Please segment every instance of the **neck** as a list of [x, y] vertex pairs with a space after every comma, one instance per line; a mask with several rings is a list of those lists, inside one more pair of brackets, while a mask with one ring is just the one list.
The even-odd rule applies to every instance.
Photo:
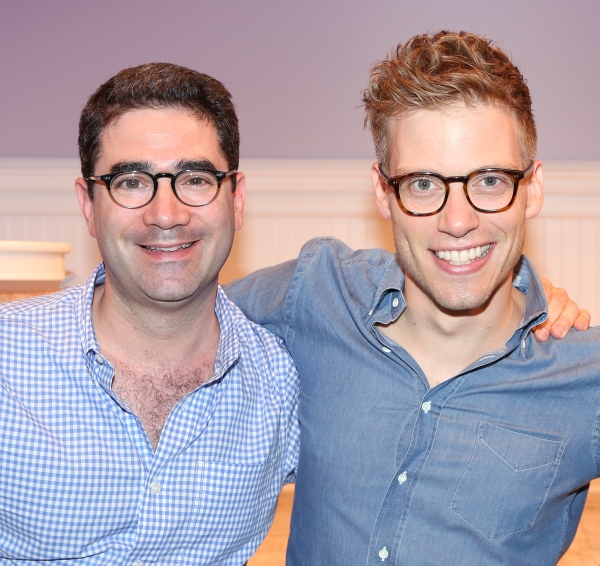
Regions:
[[518, 327], [524, 312], [525, 296], [512, 286], [512, 272], [496, 290], [490, 299], [483, 306], [467, 311], [448, 311], [438, 306], [407, 276], [404, 290], [407, 306], [401, 317], [393, 323], [384, 328], [383, 332], [407, 350], [420, 366], [432, 387], [452, 377], [486, 353], [503, 348], [506, 342]]
[[218, 345], [220, 331], [215, 309], [217, 283], [202, 294], [177, 304], [169, 302], [147, 301], [142, 304], [134, 301], [120, 293], [112, 286], [108, 275], [104, 286], [96, 287], [92, 309], [94, 329], [103, 354], [110, 358], [133, 366], [146, 367], [151, 366], [176, 368], [192, 366], [206, 361], [213, 362]]

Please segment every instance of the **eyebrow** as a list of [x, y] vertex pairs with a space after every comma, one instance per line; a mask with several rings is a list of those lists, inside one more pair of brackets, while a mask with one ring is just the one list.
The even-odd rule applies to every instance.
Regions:
[[151, 162], [147, 161], [134, 161], [132, 162], [120, 162], [113, 165], [110, 170], [110, 174], [116, 174], [137, 171], [150, 172], [153, 166]]
[[[149, 173], [155, 170], [155, 164], [149, 161], [129, 161], [125, 162], [119, 162], [113, 165], [110, 170], [111, 175], [136, 171], [147, 172]], [[187, 170], [216, 170], [214, 164], [208, 160], [179, 160], [173, 163], [173, 170], [176, 172]]]
[[212, 162], [208, 160], [204, 159], [205, 160], [179, 160], [174, 163], [174, 168], [176, 171], [191, 170], [216, 170], [216, 168]]
[[464, 175], [445, 175], [435, 170], [427, 169], [423, 168], [419, 169], [407, 169], [399, 170], [392, 174], [388, 174], [389, 177], [396, 177], [405, 176], [410, 174], [427, 173], [433, 173], [444, 177], [465, 176], [478, 171], [490, 169], [503, 170], [522, 170], [518, 167], [507, 165], [491, 164], [479, 167], [470, 171]]

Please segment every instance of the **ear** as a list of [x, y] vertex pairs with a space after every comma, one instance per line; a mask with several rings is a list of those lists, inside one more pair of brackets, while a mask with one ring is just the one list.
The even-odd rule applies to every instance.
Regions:
[[391, 189], [383, 180], [379, 172], [379, 165], [376, 161], [372, 166], [372, 175], [374, 186], [375, 196], [376, 202], [380, 212], [384, 219], [391, 220], [392, 216], [389, 197]]
[[529, 181], [527, 184], [527, 202], [525, 211], [525, 215], [528, 220], [538, 215], [542, 207], [544, 198], [543, 187], [543, 170], [542, 163], [536, 159], [534, 162], [533, 169], [529, 176]]
[[85, 218], [89, 232], [92, 237], [96, 237], [93, 210], [93, 203], [89, 196], [87, 183], [82, 177], [75, 180], [75, 188], [79, 204]]
[[234, 217], [235, 223], [235, 231], [239, 231], [243, 225], [243, 213], [245, 201], [245, 175], [242, 173], [236, 173], [236, 188], [233, 194]]

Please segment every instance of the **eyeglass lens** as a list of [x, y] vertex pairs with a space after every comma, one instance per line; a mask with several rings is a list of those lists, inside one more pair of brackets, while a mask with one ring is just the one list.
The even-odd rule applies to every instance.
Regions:
[[[472, 204], [482, 210], [493, 211], [507, 206], [512, 199], [515, 183], [514, 177], [501, 171], [483, 172], [470, 177], [467, 184], [467, 191]], [[414, 213], [425, 214], [437, 211], [444, 201], [446, 190], [444, 181], [434, 176], [423, 175], [407, 176], [401, 182], [398, 188], [398, 195], [404, 207], [409, 211]]]
[[[111, 195], [117, 203], [123, 206], [133, 208], [143, 206], [151, 200], [154, 193], [154, 180], [149, 174], [141, 172], [126, 172], [113, 177], [110, 187]], [[207, 171], [183, 171], [174, 179], [176, 193], [180, 200], [186, 204], [193, 206], [201, 206], [209, 203], [215, 196], [218, 189], [218, 180], [213, 174]]]

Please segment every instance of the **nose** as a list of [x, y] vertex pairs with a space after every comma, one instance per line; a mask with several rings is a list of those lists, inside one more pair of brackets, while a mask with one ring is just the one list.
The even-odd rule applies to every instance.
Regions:
[[438, 230], [457, 238], [463, 237], [473, 230], [479, 228], [479, 217], [478, 213], [470, 204], [467, 199], [462, 183], [451, 183], [447, 201], [444, 207], [438, 215]]
[[157, 226], [164, 230], [167, 230], [179, 225], [186, 225], [190, 220], [190, 207], [184, 204], [178, 200], [172, 188], [170, 179], [163, 178], [158, 180], [158, 188], [154, 197], [150, 203], [144, 207], [144, 220], [147, 225], [152, 225]]

